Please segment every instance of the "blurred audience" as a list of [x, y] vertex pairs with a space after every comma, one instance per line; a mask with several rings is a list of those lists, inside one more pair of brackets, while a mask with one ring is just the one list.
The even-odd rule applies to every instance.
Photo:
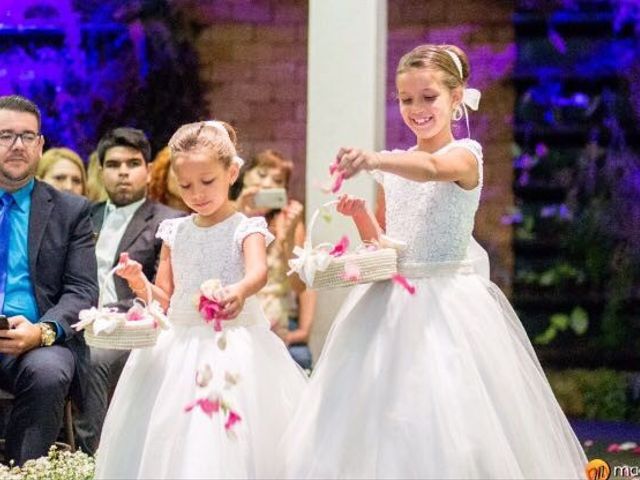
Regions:
[[58, 190], [70, 192], [79, 195], [86, 195], [87, 187], [87, 176], [83, 161], [77, 153], [68, 148], [51, 148], [44, 153], [39, 161], [36, 176], [41, 180], [51, 185]]
[[148, 198], [180, 211], [189, 212], [190, 210], [182, 200], [179, 194], [179, 189], [175, 175], [173, 171], [170, 167], [170, 150], [168, 146], [158, 152], [150, 166], [150, 178], [148, 192]]
[[312, 364], [311, 352], [307, 346], [315, 309], [316, 295], [314, 291], [307, 289], [297, 276], [287, 277], [288, 261], [291, 257], [294, 246], [303, 244], [305, 235], [302, 204], [295, 200], [289, 199], [283, 208], [256, 205], [256, 195], [269, 189], [280, 188], [287, 190], [293, 163], [274, 150], [266, 150], [261, 152], [244, 167], [241, 173], [241, 179], [237, 182], [241, 187], [236, 200], [238, 210], [249, 216], [264, 216], [276, 240], [267, 249], [268, 275], [267, 285], [257, 294], [267, 317], [271, 323], [273, 329], [283, 340], [288, 347], [292, 356], [303, 368], [310, 369]]

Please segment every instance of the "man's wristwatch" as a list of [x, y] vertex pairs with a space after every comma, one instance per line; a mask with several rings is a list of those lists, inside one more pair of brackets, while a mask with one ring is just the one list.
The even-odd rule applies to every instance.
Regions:
[[50, 323], [44, 322], [40, 322], [36, 324], [41, 329], [41, 342], [40, 346], [44, 347], [53, 345], [56, 339], [56, 331], [54, 327]]

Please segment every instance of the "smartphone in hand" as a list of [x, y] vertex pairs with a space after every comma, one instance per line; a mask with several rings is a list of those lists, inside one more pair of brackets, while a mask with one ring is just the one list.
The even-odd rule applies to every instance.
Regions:
[[256, 208], [281, 209], [287, 205], [287, 191], [283, 188], [271, 188], [267, 189], [262, 189], [255, 193], [253, 202]]

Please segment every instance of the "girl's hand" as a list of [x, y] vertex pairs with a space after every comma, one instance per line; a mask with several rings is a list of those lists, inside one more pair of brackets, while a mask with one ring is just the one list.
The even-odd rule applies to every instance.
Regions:
[[224, 297], [222, 300], [223, 310], [222, 312], [223, 318], [230, 319], [236, 318], [242, 310], [245, 302], [245, 295], [243, 289], [237, 284], [226, 286]]
[[120, 267], [115, 273], [126, 280], [133, 291], [142, 290], [146, 285], [147, 280], [142, 270], [142, 265], [138, 262], [129, 258], [128, 253], [124, 252], [120, 255], [118, 266]]
[[366, 203], [364, 199], [344, 194], [339, 197], [339, 202], [336, 207], [338, 212], [344, 215], [353, 217], [366, 212]]
[[380, 164], [380, 158], [377, 152], [361, 150], [361, 149], [346, 147], [348, 148], [342, 147], [337, 154], [338, 165], [338, 169], [344, 173], [344, 178], [350, 178], [362, 170], [373, 170], [378, 168]]

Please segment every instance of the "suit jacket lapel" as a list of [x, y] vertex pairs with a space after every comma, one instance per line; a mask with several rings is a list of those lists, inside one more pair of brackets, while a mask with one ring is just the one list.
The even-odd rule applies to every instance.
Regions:
[[91, 219], [93, 227], [94, 235], [97, 239], [97, 237], [102, 228], [106, 206], [106, 202], [101, 202], [93, 207], [91, 210]]
[[114, 260], [114, 267], [117, 262], [121, 253], [127, 250], [134, 242], [137, 238], [145, 229], [148, 221], [153, 217], [154, 213], [152, 203], [147, 199], [138, 209], [134, 214], [125, 231], [118, 246], [118, 248]]
[[40, 183], [36, 180], [31, 199], [31, 203], [28, 238], [28, 250], [30, 271], [32, 278], [32, 282], [35, 286], [37, 272], [36, 263], [47, 224], [54, 206], [52, 197]]

